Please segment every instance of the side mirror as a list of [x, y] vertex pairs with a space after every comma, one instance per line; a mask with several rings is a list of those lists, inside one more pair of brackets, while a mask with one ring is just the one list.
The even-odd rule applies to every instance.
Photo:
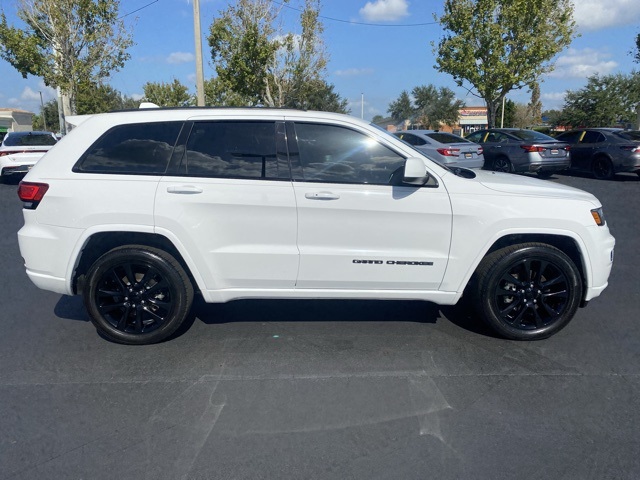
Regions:
[[414, 185], [423, 185], [427, 183], [429, 179], [429, 175], [426, 170], [426, 167], [422, 159], [415, 157], [410, 157], [405, 160], [403, 179], [403, 183]]

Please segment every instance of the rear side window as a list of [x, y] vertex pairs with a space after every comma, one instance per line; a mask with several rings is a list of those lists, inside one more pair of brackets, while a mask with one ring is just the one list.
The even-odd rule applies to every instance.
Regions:
[[571, 143], [578, 143], [583, 133], [583, 131], [571, 131], [573, 132], [569, 132], [558, 135], [557, 140], [564, 142]]
[[193, 125], [186, 147], [186, 175], [197, 176], [227, 178], [239, 178], [268, 179], [289, 178], [288, 161], [278, 162], [275, 122], [245, 121], [218, 121], [214, 122], [198, 122]]
[[603, 134], [599, 132], [595, 131], [586, 131], [581, 141], [581, 143], [595, 143], [602, 142], [606, 140]]
[[127, 124], [112, 128], [90, 147], [77, 164], [73, 171], [77, 172], [96, 173], [140, 174], [163, 174], [166, 170], [168, 164], [183, 122], [159, 122], [157, 123]]
[[640, 141], [640, 131], [625, 131], [623, 132], [614, 132], [614, 134], [626, 140], [639, 141]]

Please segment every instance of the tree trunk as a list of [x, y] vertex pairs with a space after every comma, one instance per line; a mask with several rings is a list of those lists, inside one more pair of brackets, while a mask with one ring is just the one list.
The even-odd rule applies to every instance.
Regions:
[[487, 114], [488, 128], [496, 128], [496, 119], [498, 106], [499, 102], [489, 99], [485, 99], [487, 107]]

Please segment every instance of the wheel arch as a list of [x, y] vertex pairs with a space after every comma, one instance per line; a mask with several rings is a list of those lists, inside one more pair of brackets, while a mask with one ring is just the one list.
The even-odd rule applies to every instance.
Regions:
[[541, 243], [549, 245], [558, 249], [568, 256], [576, 266], [580, 274], [583, 288], [583, 304], [589, 282], [590, 273], [586, 267], [586, 260], [584, 256], [585, 249], [576, 238], [568, 235], [547, 233], [510, 233], [502, 236], [493, 242], [487, 250], [478, 259], [465, 285], [465, 290], [473, 283], [475, 274], [483, 259], [488, 255], [495, 251], [511, 245], [527, 243]]
[[165, 251], [174, 257], [184, 269], [196, 291], [200, 290], [199, 284], [188, 263], [175, 245], [165, 236], [150, 232], [128, 231], [100, 231], [92, 234], [86, 238], [77, 257], [71, 278], [71, 287], [74, 294], [81, 294], [85, 276], [92, 264], [101, 256], [114, 248], [126, 245], [142, 245], [159, 249]]

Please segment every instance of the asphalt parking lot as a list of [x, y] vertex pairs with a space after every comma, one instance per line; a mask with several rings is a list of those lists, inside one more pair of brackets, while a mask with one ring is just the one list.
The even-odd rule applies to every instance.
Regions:
[[26, 277], [15, 236], [23, 221], [15, 185], [0, 185], [0, 455], [0, 479], [180, 479], [640, 479], [640, 281], [640, 177], [625, 173], [613, 181], [598, 181], [585, 176], [555, 175], [552, 180], [592, 192], [602, 201], [610, 228], [617, 241], [615, 262], [608, 289], [579, 313], [569, 326], [551, 339], [527, 343], [497, 339], [462, 309], [419, 302], [335, 301], [240, 301], [222, 305], [195, 304], [192, 326], [178, 338], [162, 344], [142, 347], [121, 346], [102, 339], [89, 322], [79, 297], [66, 297], [36, 289]]

